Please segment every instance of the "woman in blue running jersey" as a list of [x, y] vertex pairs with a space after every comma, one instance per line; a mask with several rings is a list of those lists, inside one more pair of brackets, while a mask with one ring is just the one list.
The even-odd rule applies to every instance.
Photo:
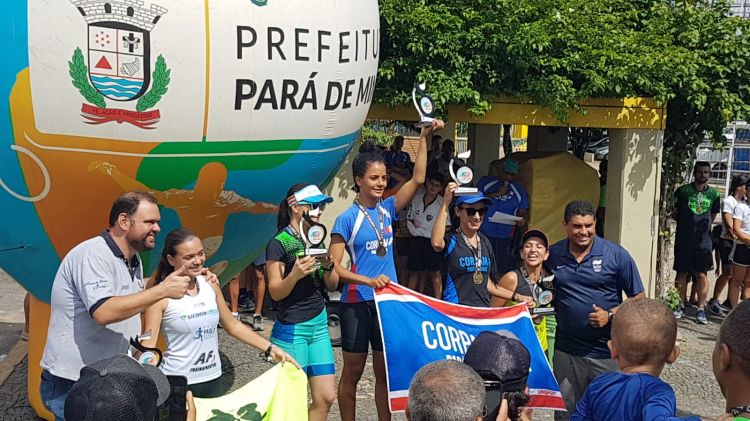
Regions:
[[[397, 282], [392, 246], [393, 240], [392, 222], [396, 217], [398, 211], [409, 204], [420, 186], [424, 185], [427, 163], [427, 142], [433, 131], [443, 129], [443, 121], [436, 120], [431, 126], [422, 128], [412, 178], [405, 183], [395, 195], [383, 200], [383, 194], [388, 183], [388, 178], [383, 154], [372, 144], [364, 143], [352, 164], [355, 185], [354, 189], [358, 194], [356, 201], [337, 218], [332, 231], [331, 252], [337, 273], [344, 286], [340, 309], [343, 359], [344, 363], [338, 390], [338, 399], [342, 421], [353, 421], [355, 417], [357, 384], [364, 370], [370, 344], [373, 350], [373, 368], [375, 376], [375, 398], [379, 421], [390, 420], [383, 348], [374, 300], [374, 288], [382, 287], [391, 281]], [[350, 270], [341, 266], [345, 249], [352, 262]]]

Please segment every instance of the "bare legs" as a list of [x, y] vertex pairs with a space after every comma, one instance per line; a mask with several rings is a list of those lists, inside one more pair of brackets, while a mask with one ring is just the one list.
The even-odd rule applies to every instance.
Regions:
[[308, 417], [310, 421], [325, 421], [328, 417], [330, 409], [336, 397], [336, 392], [335, 375], [326, 375], [322, 376], [317, 376], [309, 378], [312, 397], [312, 402], [308, 410]]
[[[342, 421], [355, 421], [356, 401], [357, 386], [365, 367], [367, 358], [367, 353], [357, 353], [343, 352], [343, 358], [344, 364], [338, 388], [338, 399], [341, 417]], [[379, 421], [391, 421], [391, 415], [388, 406], [388, 397], [386, 379], [386, 373], [383, 352], [373, 351], [373, 369], [375, 377], [375, 398]]]

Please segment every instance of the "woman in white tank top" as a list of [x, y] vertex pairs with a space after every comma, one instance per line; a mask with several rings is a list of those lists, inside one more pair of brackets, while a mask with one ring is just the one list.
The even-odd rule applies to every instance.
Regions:
[[224, 300], [219, 285], [207, 282], [201, 274], [206, 258], [201, 240], [192, 232], [184, 229], [175, 229], [167, 235], [160, 262], [153, 277], [154, 284], [158, 284], [172, 272], [181, 271], [191, 277], [186, 294], [182, 299], [162, 299], [144, 311], [144, 330], [152, 332], [151, 338], [141, 342], [147, 347], [155, 347], [160, 331], [164, 333], [167, 344], [161, 368], [166, 375], [181, 375], [187, 378], [189, 388], [195, 397], [207, 398], [220, 396], [223, 392], [219, 380], [222, 373], [218, 347], [217, 327], [220, 322], [227, 333], [251, 346], [263, 351], [277, 362], [294, 361], [288, 354], [259, 335], [232, 315]]

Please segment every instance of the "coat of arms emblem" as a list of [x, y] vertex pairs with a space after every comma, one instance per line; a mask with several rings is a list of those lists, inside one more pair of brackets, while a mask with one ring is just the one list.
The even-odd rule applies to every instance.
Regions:
[[[144, 0], [70, 0], [88, 24], [88, 46], [87, 51], [88, 65], [80, 48], [76, 48], [69, 64], [69, 70], [73, 84], [88, 103], [82, 105], [81, 113], [88, 124], [101, 124], [114, 121], [120, 124], [126, 122], [143, 129], [151, 129], [160, 119], [159, 110], [151, 110], [166, 93], [170, 79], [170, 72], [162, 55], [157, 57], [153, 72], [151, 71], [150, 34], [156, 24], [168, 10], [153, 3], [149, 9], [143, 8]], [[107, 100], [126, 103], [137, 100], [134, 110], [107, 108]]]

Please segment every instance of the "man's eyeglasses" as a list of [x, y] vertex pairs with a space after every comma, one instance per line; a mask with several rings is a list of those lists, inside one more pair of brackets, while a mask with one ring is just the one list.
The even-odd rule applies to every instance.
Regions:
[[478, 212], [480, 216], [484, 217], [487, 211], [487, 208], [485, 207], [477, 209], [477, 208], [464, 207], [460, 207], [460, 209], [465, 211], [469, 217], [474, 217]]

